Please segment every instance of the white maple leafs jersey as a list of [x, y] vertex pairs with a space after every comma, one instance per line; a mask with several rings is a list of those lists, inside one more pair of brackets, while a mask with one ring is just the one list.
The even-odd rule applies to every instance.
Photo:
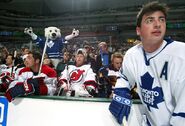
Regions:
[[143, 49], [142, 45], [140, 44], [137, 45], [128, 50], [124, 57], [124, 61], [121, 68], [120, 73], [120, 79], [119, 77], [116, 84], [116, 88], [127, 88], [131, 89], [137, 83], [137, 91], [140, 97], [141, 101], [146, 109], [146, 117], [145, 122], [148, 126], [152, 125], [153, 126], [167, 126], [171, 125], [176, 126], [180, 126], [184, 125], [185, 119], [185, 104], [184, 100], [185, 92], [185, 44], [181, 42], [173, 41], [168, 41], [168, 42], [164, 40], [162, 46], [156, 51], [152, 53], [146, 53]]

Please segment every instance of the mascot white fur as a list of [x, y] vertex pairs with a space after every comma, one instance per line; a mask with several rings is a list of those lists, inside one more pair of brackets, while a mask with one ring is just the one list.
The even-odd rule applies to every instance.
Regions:
[[[48, 57], [52, 59], [55, 66], [58, 64], [59, 60], [62, 56], [61, 52], [63, 47], [63, 44], [67, 41], [73, 38], [78, 36], [79, 34], [79, 30], [75, 30], [74, 28], [71, 34], [64, 37], [61, 36], [61, 33], [59, 28], [55, 27], [49, 27], [45, 28], [45, 37], [40, 37], [38, 36], [34, 33], [32, 28], [30, 27], [31, 28], [26, 28], [24, 29], [24, 33], [30, 35], [32, 39], [33, 40], [34, 40], [39, 47], [43, 49], [44, 49], [45, 44], [46, 40], [46, 38], [48, 38], [48, 42], [46, 43], [47, 45], [46, 52], [48, 56]], [[56, 60], [53, 60], [54, 59]]]

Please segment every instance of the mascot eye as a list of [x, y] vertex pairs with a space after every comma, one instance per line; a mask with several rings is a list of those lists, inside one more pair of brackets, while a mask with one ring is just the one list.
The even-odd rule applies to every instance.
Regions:
[[54, 31], [57, 32], [57, 30]]
[[52, 30], [49, 30], [49, 32], [52, 32]]

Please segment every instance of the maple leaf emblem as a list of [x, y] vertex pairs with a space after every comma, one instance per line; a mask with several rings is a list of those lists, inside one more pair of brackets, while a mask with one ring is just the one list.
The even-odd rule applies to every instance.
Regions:
[[157, 103], [158, 104], [164, 101], [162, 88], [160, 87], [156, 87], [152, 88], [153, 86], [154, 79], [148, 72], [146, 73], [142, 76], [141, 77], [141, 90], [142, 98], [144, 102], [147, 106], [150, 112], [150, 107], [152, 107], [158, 109]]
[[53, 47], [54, 43], [51, 39], [47, 44], [47, 45], [49, 48]]

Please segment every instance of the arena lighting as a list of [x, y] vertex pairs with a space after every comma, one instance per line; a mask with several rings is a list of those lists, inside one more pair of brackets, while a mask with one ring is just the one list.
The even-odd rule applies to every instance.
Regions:
[[136, 41], [134, 40], [136, 39], [131, 38], [127, 39], [127, 42], [130, 43], [134, 43]]

